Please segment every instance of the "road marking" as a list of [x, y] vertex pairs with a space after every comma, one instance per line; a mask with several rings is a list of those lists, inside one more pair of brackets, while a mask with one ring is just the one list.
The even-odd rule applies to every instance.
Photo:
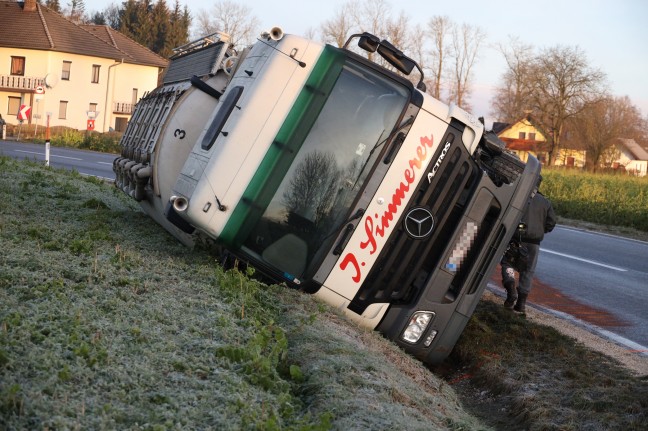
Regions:
[[[60, 158], [67, 159], [71, 160], [82, 161], [83, 159], [72, 157], [63, 156], [51, 154], [50, 156]], [[35, 152], [22, 150], [15, 150], [16, 152], [32, 154], [38, 155], [44, 157], [44, 154], [39, 152]]]
[[96, 162], [99, 164], [109, 165], [112, 166], [113, 164], [113, 162]]
[[548, 253], [564, 257], [583, 262], [599, 266], [618, 271], [622, 272], [626, 272], [629, 270], [622, 268], [613, 266], [590, 260], [581, 258], [574, 256], [542, 248], [541, 250]]

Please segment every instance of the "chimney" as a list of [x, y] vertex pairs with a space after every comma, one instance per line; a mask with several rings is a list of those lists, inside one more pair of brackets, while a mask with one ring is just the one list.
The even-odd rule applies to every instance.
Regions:
[[25, 0], [23, 4], [23, 11], [26, 12], [32, 12], [36, 11], [36, 0]]

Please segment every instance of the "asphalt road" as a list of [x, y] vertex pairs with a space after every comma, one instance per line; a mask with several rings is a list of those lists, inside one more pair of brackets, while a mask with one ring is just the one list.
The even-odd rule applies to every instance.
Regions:
[[581, 304], [590, 314], [580, 317], [639, 345], [636, 349], [648, 351], [648, 325], [648, 243], [619, 237], [559, 226], [546, 236], [541, 245], [541, 252], [535, 275], [541, 287], [546, 285], [556, 289], [567, 298]]
[[[112, 169], [112, 162], [118, 155], [82, 150], [65, 148], [61, 148], [50, 146], [49, 162], [51, 167], [57, 168], [61, 168], [78, 171], [81, 175], [88, 175], [114, 181], [115, 175]], [[45, 163], [46, 157], [46, 146], [43, 144], [19, 143], [14, 141], [4, 141], [0, 140], [0, 155], [3, 155], [19, 159], [28, 159]]]
[[[555, 230], [546, 236], [542, 244], [533, 289], [529, 298], [531, 303], [550, 310], [577, 323], [581, 323], [629, 348], [648, 354], [648, 319], [648, 243], [575, 229], [558, 225]], [[91, 175], [111, 180], [115, 178], [112, 168], [112, 162], [117, 155], [71, 149], [50, 147], [50, 166], [74, 170], [84, 175]], [[45, 145], [0, 141], [0, 154], [16, 158], [45, 161]]]

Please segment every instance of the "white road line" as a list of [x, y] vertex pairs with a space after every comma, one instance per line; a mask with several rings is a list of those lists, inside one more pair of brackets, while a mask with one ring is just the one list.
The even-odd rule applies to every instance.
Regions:
[[629, 270], [622, 268], [613, 266], [590, 260], [581, 258], [574, 256], [566, 254], [561, 253], [543, 248], [541, 250], [548, 253], [564, 257], [583, 262], [599, 266], [618, 271], [622, 272], [626, 272]]
[[96, 162], [99, 164], [109, 165], [112, 166], [113, 164], [113, 162]]
[[[58, 155], [50, 154], [50, 157], [54, 157], [72, 160], [82, 161], [83, 159], [72, 157], [62, 156]], [[45, 157], [44, 153], [21, 150], [14, 150], [17, 152], [24, 153], [33, 154]]]

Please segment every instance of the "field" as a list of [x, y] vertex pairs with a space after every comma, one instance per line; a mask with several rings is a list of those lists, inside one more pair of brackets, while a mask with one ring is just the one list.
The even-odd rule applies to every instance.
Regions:
[[633, 228], [641, 231], [648, 232], [648, 177], [634, 177], [626, 175], [592, 174], [574, 170], [548, 169], [543, 171], [543, 181], [540, 190], [551, 200], [555, 210], [561, 217], [599, 224]]
[[[0, 429], [96, 429], [100, 430], [275, 429], [314, 430], [337, 429], [425, 429], [476, 430], [485, 429], [638, 430], [648, 427], [648, 387], [645, 376], [634, 376], [611, 359], [588, 350], [550, 328], [533, 324], [493, 303], [483, 300], [447, 364], [429, 370], [374, 332], [361, 331], [339, 313], [303, 293], [255, 281], [253, 272], [223, 271], [207, 246], [189, 250], [176, 242], [112, 186], [79, 175], [0, 157], [0, 412]], [[490, 400], [477, 404], [459, 396], [466, 383]]]

